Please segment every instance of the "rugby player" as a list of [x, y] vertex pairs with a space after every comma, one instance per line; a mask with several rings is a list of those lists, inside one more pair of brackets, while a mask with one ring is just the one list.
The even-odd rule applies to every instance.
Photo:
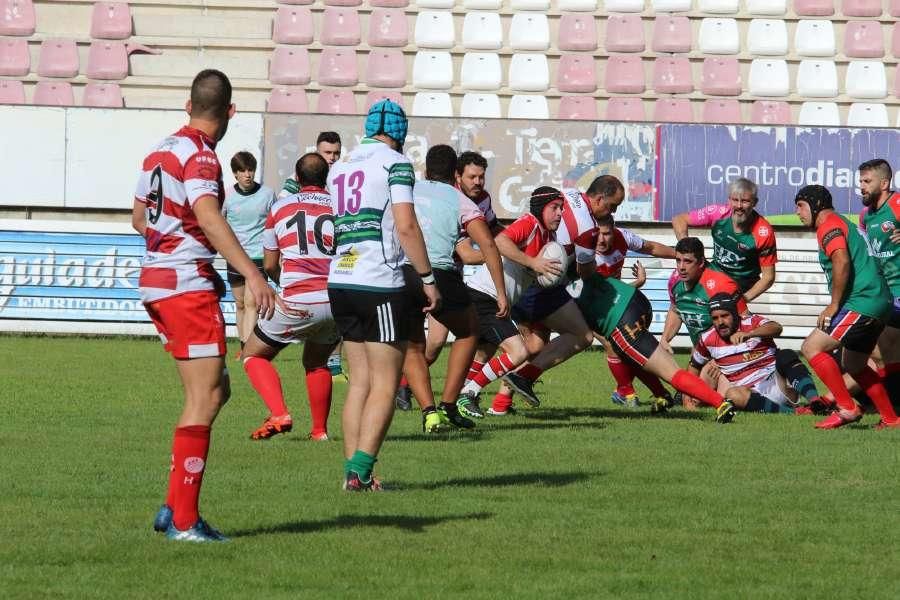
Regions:
[[[322, 156], [326, 161], [330, 168], [340, 157], [342, 149], [342, 142], [339, 134], [333, 131], [325, 131], [319, 133], [316, 142], [316, 152]], [[284, 182], [281, 190], [278, 195], [279, 199], [299, 192], [300, 186], [294, 175], [290, 175]]]

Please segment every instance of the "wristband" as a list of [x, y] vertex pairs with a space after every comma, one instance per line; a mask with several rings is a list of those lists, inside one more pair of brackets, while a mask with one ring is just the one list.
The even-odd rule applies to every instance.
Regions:
[[423, 285], [435, 285], [435, 278], [432, 270], [424, 274], [418, 274], [422, 280]]

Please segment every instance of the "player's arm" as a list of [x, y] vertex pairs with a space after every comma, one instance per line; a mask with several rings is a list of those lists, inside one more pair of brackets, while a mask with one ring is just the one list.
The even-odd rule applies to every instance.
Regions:
[[[820, 329], [827, 329], [830, 320], [837, 312], [848, 286], [851, 274], [851, 266], [849, 254], [846, 248], [841, 248], [834, 250], [830, 257], [832, 263], [831, 302], [821, 313], [818, 320], [818, 325]], [[828, 318], [828, 323], [824, 322]]]
[[779, 322], [766, 319], [753, 329], [746, 332], [738, 331], [731, 335], [731, 341], [737, 345], [750, 338], [775, 338], [782, 334], [783, 327]]
[[479, 250], [475, 249], [471, 239], [467, 238], [463, 238], [456, 244], [455, 251], [465, 265], [479, 265], [485, 263], [483, 253]]
[[760, 279], [744, 293], [744, 297], [748, 302], [753, 300], [760, 296], [772, 286], [775, 280], [775, 268], [773, 264], [772, 266], [762, 266], [761, 269]]
[[479, 218], [471, 220], [466, 224], [466, 230], [471, 239], [478, 245], [484, 258], [484, 262], [492, 278], [497, 294], [498, 318], [503, 318], [507, 315], [509, 310], [501, 257], [494, 239], [491, 234], [490, 230], [484, 220]]
[[271, 250], [264, 247], [263, 268], [266, 273], [275, 283], [280, 285], [280, 277], [281, 269], [280, 260], [281, 254], [279, 250]]
[[133, 205], [131, 222], [133, 227], [142, 237], [146, 237], [146, 207], [145, 203], [135, 197]]
[[689, 213], [682, 213], [674, 216], [672, 220], [672, 224], [676, 239], [680, 240], [688, 236], [689, 232]]
[[496, 245], [501, 255], [506, 258], [531, 269], [536, 273], [543, 274], [558, 275], [562, 270], [562, 265], [557, 261], [544, 258], [540, 256], [530, 257], [520, 250], [512, 239], [506, 235], [509, 228], [495, 238]]
[[646, 271], [640, 261], [636, 261], [632, 266], [632, 275], [635, 279], [629, 284], [636, 288], [641, 288], [646, 282]]
[[576, 265], [576, 271], [580, 279], [586, 280], [593, 276], [596, 272], [596, 249], [598, 241], [598, 237], [595, 229], [581, 233], [574, 241], [574, 254]]
[[673, 353], [670, 342], [677, 334], [682, 324], [682, 320], [679, 314], [675, 309], [674, 306], [670, 306], [666, 318], [663, 331], [660, 340], [660, 346], [669, 353]]
[[675, 259], [675, 251], [673, 247], [654, 241], [644, 240], [641, 248], [639, 252], [648, 255], [658, 258], [671, 259]]

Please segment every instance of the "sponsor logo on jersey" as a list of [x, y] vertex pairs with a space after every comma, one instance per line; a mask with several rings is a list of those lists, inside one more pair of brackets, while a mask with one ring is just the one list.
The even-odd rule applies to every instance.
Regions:
[[884, 233], [888, 233], [894, 230], [895, 228], [894, 222], [886, 221], [882, 223], [881, 224], [881, 228]]
[[769, 233], [768, 227], [764, 226], [758, 227], [758, 231], [759, 235], [763, 236], [767, 236]]

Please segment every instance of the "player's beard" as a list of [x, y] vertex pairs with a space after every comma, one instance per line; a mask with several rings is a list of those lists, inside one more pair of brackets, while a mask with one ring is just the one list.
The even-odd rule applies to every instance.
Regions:
[[878, 201], [881, 196], [881, 191], [876, 191], [866, 194], [862, 194], [862, 202], [865, 207], [869, 207], [876, 206]]

